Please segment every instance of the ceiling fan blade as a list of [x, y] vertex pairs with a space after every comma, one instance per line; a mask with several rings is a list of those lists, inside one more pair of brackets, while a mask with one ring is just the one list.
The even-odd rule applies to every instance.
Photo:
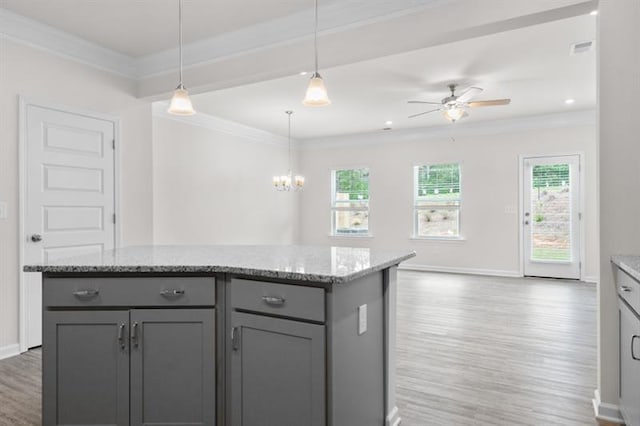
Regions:
[[497, 100], [476, 101], [468, 103], [469, 107], [475, 108], [476, 107], [497, 106], [502, 105], [506, 105], [510, 104], [511, 100], [512, 99], [495, 99]]
[[409, 116], [408, 118], [413, 118], [424, 115], [430, 113], [438, 111], [440, 111], [440, 108], [432, 110], [431, 110]]
[[482, 88], [474, 87], [470, 87], [458, 96], [457, 101], [462, 102], [467, 102], [476, 96], [480, 94], [483, 90]]
[[409, 100], [408, 103], [413, 104], [426, 104], [441, 105], [441, 102], [431, 102], [425, 101]]

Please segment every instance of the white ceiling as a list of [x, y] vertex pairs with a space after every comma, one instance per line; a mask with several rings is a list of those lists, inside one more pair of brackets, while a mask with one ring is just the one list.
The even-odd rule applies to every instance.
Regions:
[[[153, 53], [175, 47], [177, 43], [177, 32], [178, 0], [0, 0], [0, 5], [11, 11], [57, 28], [92, 42], [125, 54], [136, 57]], [[220, 34], [295, 13], [312, 6], [312, 1], [289, 0], [185, 0], [183, 9], [184, 19], [184, 39], [186, 43]]]
[[[477, 99], [512, 98], [511, 105], [471, 110], [466, 122], [480, 121], [594, 108], [596, 103], [596, 66], [595, 51], [580, 55], [569, 55], [570, 45], [576, 41], [595, 40], [596, 28], [594, 16], [585, 15], [496, 34], [334, 68], [322, 70], [333, 104], [323, 108], [307, 108], [300, 105], [309, 77], [298, 75], [194, 96], [194, 106], [199, 111], [285, 136], [287, 125], [285, 110], [294, 109], [293, 137], [303, 139], [376, 131], [382, 128], [386, 120], [392, 120], [394, 129], [450, 125], [438, 112], [409, 120], [407, 116], [424, 110], [420, 105], [407, 105], [409, 99], [438, 101], [448, 94], [447, 83], [458, 83], [462, 86], [474, 85], [486, 89]], [[565, 105], [564, 99], [576, 99], [572, 106]]]

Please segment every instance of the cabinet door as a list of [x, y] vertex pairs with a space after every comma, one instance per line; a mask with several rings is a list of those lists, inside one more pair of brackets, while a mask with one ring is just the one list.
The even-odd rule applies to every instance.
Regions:
[[155, 310], [131, 310], [131, 426], [151, 425], [176, 426], [190, 425], [195, 426], [213, 426], [215, 422], [215, 390], [214, 309], [188, 309], [180, 310], [159, 309]]
[[324, 326], [243, 313], [232, 312], [231, 385], [231, 405], [232, 426], [325, 426], [325, 333]]
[[620, 407], [627, 425], [630, 426], [640, 426], [640, 321], [622, 301], [620, 301], [619, 313], [620, 317]]
[[129, 366], [128, 327], [129, 315], [128, 311], [44, 311], [43, 344], [43, 426], [66, 425], [111, 425], [124, 426], [129, 425]]

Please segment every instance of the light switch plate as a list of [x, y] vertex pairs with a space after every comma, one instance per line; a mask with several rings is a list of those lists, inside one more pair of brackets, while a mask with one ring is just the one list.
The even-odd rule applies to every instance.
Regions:
[[364, 334], [367, 330], [367, 305], [365, 304], [358, 307], [358, 335], [360, 335]]
[[7, 219], [8, 214], [7, 209], [7, 204], [4, 202], [0, 202], [0, 219]]

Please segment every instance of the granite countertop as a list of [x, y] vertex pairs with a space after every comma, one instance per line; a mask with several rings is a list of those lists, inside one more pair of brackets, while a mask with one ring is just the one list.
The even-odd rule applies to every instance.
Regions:
[[640, 281], [640, 256], [636, 255], [615, 255], [611, 257], [611, 262], [619, 267], [624, 271], [637, 280]]
[[65, 273], [211, 273], [219, 272], [257, 276], [261, 277], [337, 284], [344, 283], [399, 263], [415, 256], [415, 252], [406, 250], [391, 250], [318, 246], [297, 246], [293, 245], [271, 246], [135, 246], [106, 251], [100, 254], [82, 256], [56, 260], [40, 264], [25, 265], [24, 272]]

